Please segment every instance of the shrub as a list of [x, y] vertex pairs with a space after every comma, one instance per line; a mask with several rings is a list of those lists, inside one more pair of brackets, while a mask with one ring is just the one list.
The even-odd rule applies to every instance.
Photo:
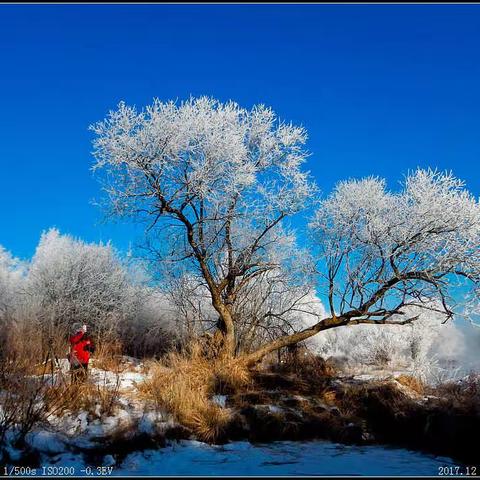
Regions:
[[53, 387], [51, 385], [51, 377], [45, 368], [40, 375], [31, 375], [31, 366], [27, 359], [16, 356], [5, 359], [0, 364], [0, 445], [4, 445], [5, 438], [8, 431], [14, 433], [14, 443], [21, 444], [24, 440], [26, 435], [38, 424], [44, 421], [54, 412], [60, 410], [67, 398], [64, 394], [49, 398], [49, 393]]

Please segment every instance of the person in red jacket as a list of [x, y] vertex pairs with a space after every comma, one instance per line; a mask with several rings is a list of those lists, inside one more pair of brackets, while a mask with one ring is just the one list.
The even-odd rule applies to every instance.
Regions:
[[88, 365], [90, 357], [90, 353], [93, 353], [95, 348], [92, 339], [87, 334], [87, 326], [84, 325], [78, 329], [75, 334], [70, 337], [70, 352], [69, 354], [70, 368], [72, 376], [72, 380], [78, 380], [83, 381], [87, 378], [88, 370]]

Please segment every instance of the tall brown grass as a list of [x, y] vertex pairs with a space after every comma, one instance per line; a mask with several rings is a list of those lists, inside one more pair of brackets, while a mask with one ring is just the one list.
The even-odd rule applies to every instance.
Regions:
[[109, 336], [109, 337], [95, 339], [95, 351], [93, 357], [95, 367], [100, 369], [115, 372], [119, 372], [125, 368], [122, 364], [122, 353], [123, 349], [120, 341], [118, 338]]
[[170, 353], [161, 361], [152, 366], [149, 377], [140, 387], [140, 391], [148, 398], [153, 399], [158, 408], [164, 409], [172, 414], [183, 425], [191, 429], [194, 434], [202, 441], [213, 442], [220, 438], [227, 428], [231, 419], [230, 410], [222, 407], [212, 401], [212, 395], [219, 393], [231, 392], [246, 385], [250, 380], [248, 368], [234, 359], [222, 358], [213, 359], [205, 356], [201, 345], [192, 342], [182, 353]]
[[[62, 371], [56, 360], [64, 358], [68, 350], [67, 333], [62, 331], [50, 339], [31, 324], [24, 322], [12, 323], [8, 330], [7, 343], [2, 345], [0, 367], [0, 406], [2, 414], [0, 418], [0, 445], [4, 445], [6, 432], [15, 431], [16, 443], [21, 444], [25, 437], [36, 425], [46, 422], [53, 415], [60, 415], [68, 411], [86, 410], [94, 414], [99, 411], [101, 415], [112, 415], [118, 400], [120, 380], [117, 373], [117, 385], [110, 389], [107, 385], [96, 385], [88, 381], [82, 384], [71, 382], [69, 374]], [[103, 366], [112, 369], [117, 360], [118, 346], [107, 344], [100, 352], [100, 358]], [[52, 354], [46, 362], [47, 352]]]
[[[63, 406], [69, 397], [65, 388], [61, 387], [45, 366], [41, 374], [32, 374], [32, 369], [28, 359], [12, 354], [0, 363], [0, 406], [2, 414], [0, 418], [0, 446], [4, 443], [6, 433], [10, 431], [15, 432], [16, 443], [21, 444], [27, 434], [37, 425], [45, 421], [52, 415], [62, 410]], [[50, 395], [53, 390], [59, 391], [54, 395]]]

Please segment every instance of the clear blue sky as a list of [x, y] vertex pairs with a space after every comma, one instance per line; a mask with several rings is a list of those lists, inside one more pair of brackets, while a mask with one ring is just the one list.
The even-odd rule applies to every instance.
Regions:
[[449, 169], [466, 180], [473, 193], [479, 195], [480, 151], [480, 5], [17, 5], [0, 5], [0, 139], [1, 185], [0, 192], [1, 244], [21, 258], [32, 255], [41, 231], [52, 226], [90, 241], [109, 240], [123, 250], [140, 235], [141, 230], [119, 225], [99, 225], [102, 213], [89, 202], [101, 192], [91, 173], [91, 135], [87, 125], [100, 119], [121, 100], [143, 107], [156, 96], [165, 100], [205, 94], [224, 100], [233, 99], [248, 107], [260, 101], [273, 107], [284, 119], [303, 124], [309, 130], [310, 168], [324, 193], [328, 193], [337, 180], [374, 174], [385, 176], [393, 186], [407, 170], [421, 165]]

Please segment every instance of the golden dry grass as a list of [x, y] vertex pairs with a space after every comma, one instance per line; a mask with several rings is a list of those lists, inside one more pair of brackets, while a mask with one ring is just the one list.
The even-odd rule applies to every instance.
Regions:
[[419, 379], [413, 376], [405, 374], [402, 374], [395, 378], [397, 382], [405, 386], [419, 395], [423, 395], [425, 392], [425, 386], [423, 382]]
[[332, 390], [328, 390], [324, 392], [323, 391], [322, 398], [327, 404], [335, 405], [336, 401], [336, 392]]
[[[31, 323], [23, 322], [12, 322], [7, 328], [5, 342], [1, 347], [1, 351], [2, 361], [8, 369], [12, 369], [15, 364], [15, 368], [19, 368], [29, 375], [36, 374], [32, 371], [35, 365], [40, 364], [45, 361], [46, 352], [42, 349], [42, 337], [36, 328]], [[33, 337], [37, 341], [26, 341], [26, 339], [32, 339]], [[56, 342], [53, 346], [55, 352], [55, 348], [58, 348], [56, 344], [60, 342]], [[43, 371], [39, 371], [38, 374], [41, 375]], [[7, 363], [11, 363], [10, 367]]]
[[94, 416], [109, 416], [113, 414], [115, 408], [118, 404], [120, 393], [119, 388], [121, 379], [117, 376], [117, 381], [113, 388], [107, 387], [107, 385], [96, 384], [87, 379], [85, 382], [72, 382], [67, 376], [64, 382], [48, 388], [45, 393], [44, 399], [48, 412], [58, 415], [68, 412], [73, 412], [86, 411]]
[[205, 356], [201, 345], [192, 342], [183, 353], [171, 353], [165, 357], [163, 361], [151, 365], [149, 378], [139, 388], [140, 394], [146, 398], [154, 401], [158, 408], [162, 408], [173, 414], [176, 419], [183, 425], [191, 429], [201, 440], [211, 442], [217, 440], [231, 420], [230, 410], [221, 407], [211, 400], [213, 394], [226, 391], [231, 391], [247, 384], [251, 380], [247, 367], [232, 359], [227, 358], [211, 359]]
[[93, 355], [95, 367], [104, 370], [115, 372], [123, 371], [124, 367], [122, 363], [122, 346], [120, 341], [115, 339], [105, 339], [102, 341], [98, 341], [94, 355]]
[[187, 419], [187, 426], [193, 430], [200, 439], [206, 442], [215, 442], [225, 430], [231, 420], [231, 415], [229, 411], [210, 402], [191, 412], [190, 416]]
[[212, 365], [213, 371], [216, 381], [216, 387], [217, 393], [225, 393], [234, 392], [241, 388], [243, 388], [252, 383], [252, 378], [250, 370], [246, 365], [237, 359], [225, 357], [220, 357], [214, 361]]

